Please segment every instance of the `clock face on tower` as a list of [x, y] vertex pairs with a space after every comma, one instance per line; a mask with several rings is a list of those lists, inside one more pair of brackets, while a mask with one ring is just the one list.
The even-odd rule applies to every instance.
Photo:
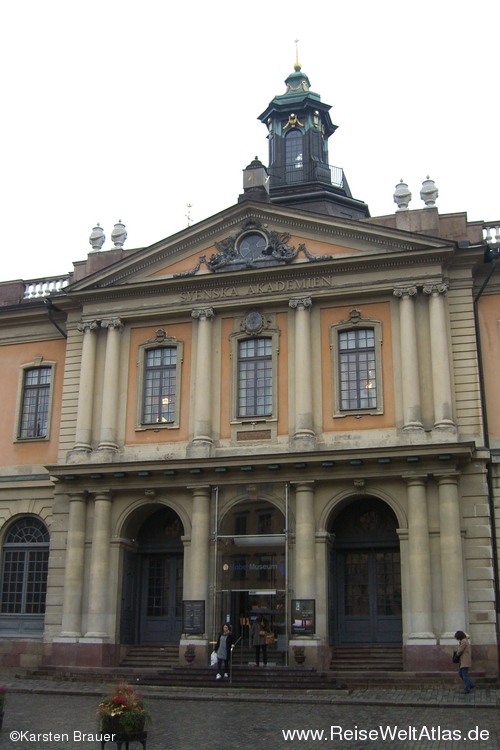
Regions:
[[240, 240], [238, 247], [240, 255], [246, 259], [254, 259], [262, 255], [266, 249], [267, 245], [266, 240], [262, 234], [255, 232], [246, 235]]

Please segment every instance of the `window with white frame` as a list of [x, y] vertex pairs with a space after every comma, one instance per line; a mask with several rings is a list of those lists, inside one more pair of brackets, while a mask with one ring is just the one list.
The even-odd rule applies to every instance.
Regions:
[[172, 343], [156, 346], [149, 344], [139, 346], [139, 368], [137, 410], [136, 429], [146, 429], [151, 426], [169, 428], [178, 427], [179, 423], [180, 403], [180, 378], [183, 348], [182, 343], [171, 339]]
[[383, 407], [381, 369], [381, 323], [371, 320], [369, 325], [361, 325], [364, 321], [360, 319], [360, 324], [353, 326], [340, 325], [332, 327], [331, 337], [333, 360], [334, 394], [334, 416], [344, 416], [351, 413], [366, 413], [375, 414], [382, 413]]

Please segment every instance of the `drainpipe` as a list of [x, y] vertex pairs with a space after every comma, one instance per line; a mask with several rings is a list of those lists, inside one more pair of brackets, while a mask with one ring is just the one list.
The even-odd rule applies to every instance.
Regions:
[[497, 535], [493, 489], [493, 482], [488, 421], [484, 376], [478, 306], [479, 301], [495, 270], [500, 253], [500, 241], [495, 242], [492, 237], [487, 237], [487, 244], [488, 250], [485, 254], [485, 262], [491, 262], [491, 268], [484, 281], [473, 303], [478, 366], [480, 390], [481, 409], [484, 439], [484, 448], [488, 451], [489, 457], [487, 464], [487, 477], [488, 501], [491, 523], [492, 557], [494, 573], [495, 608], [496, 620], [495, 625], [497, 644], [497, 664], [498, 672], [500, 676], [500, 624], [499, 619], [500, 585], [498, 565]]
[[52, 312], [59, 312], [60, 310], [55, 306], [50, 298], [44, 299], [44, 303], [47, 307], [48, 317], [51, 323], [52, 323], [65, 339], [67, 339], [67, 335], [65, 332], [52, 317]]

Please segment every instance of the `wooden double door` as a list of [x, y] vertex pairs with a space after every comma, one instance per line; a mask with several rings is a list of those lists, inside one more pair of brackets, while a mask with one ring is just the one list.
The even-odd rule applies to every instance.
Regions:
[[330, 579], [330, 642], [335, 645], [356, 645], [398, 644], [402, 642], [402, 609], [400, 552], [396, 516], [387, 504], [375, 498], [364, 498], [351, 502], [337, 517], [331, 528], [334, 539], [334, 545], [331, 556]]
[[138, 537], [139, 545], [136, 551], [128, 550], [124, 552], [121, 619], [121, 642], [131, 644], [170, 644], [179, 643], [182, 631], [183, 571], [184, 564], [183, 545], [181, 539], [183, 530], [178, 517], [171, 509], [164, 508], [151, 515], [141, 528]]

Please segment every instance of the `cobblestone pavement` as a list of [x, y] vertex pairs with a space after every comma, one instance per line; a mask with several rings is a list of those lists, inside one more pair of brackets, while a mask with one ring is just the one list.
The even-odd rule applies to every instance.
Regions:
[[[500, 711], [494, 707], [500, 690], [479, 690], [465, 696], [457, 690], [376, 690], [293, 692], [279, 694], [256, 691], [243, 693], [233, 689], [196, 690], [165, 688], [145, 688], [143, 692], [149, 701], [153, 722], [148, 732], [147, 750], [248, 750], [253, 747], [271, 750], [322, 748], [326, 750], [460, 750], [500, 750]], [[99, 700], [106, 691], [106, 685], [46, 681], [2, 680], [9, 690], [0, 742], [0, 750], [100, 750], [95, 712]], [[284, 733], [288, 730], [313, 731], [317, 734], [291, 734], [287, 740]], [[141, 750], [140, 743], [130, 743], [130, 750]], [[108, 743], [105, 750], [116, 750], [116, 744]], [[400, 736], [391, 737], [398, 730]]]

